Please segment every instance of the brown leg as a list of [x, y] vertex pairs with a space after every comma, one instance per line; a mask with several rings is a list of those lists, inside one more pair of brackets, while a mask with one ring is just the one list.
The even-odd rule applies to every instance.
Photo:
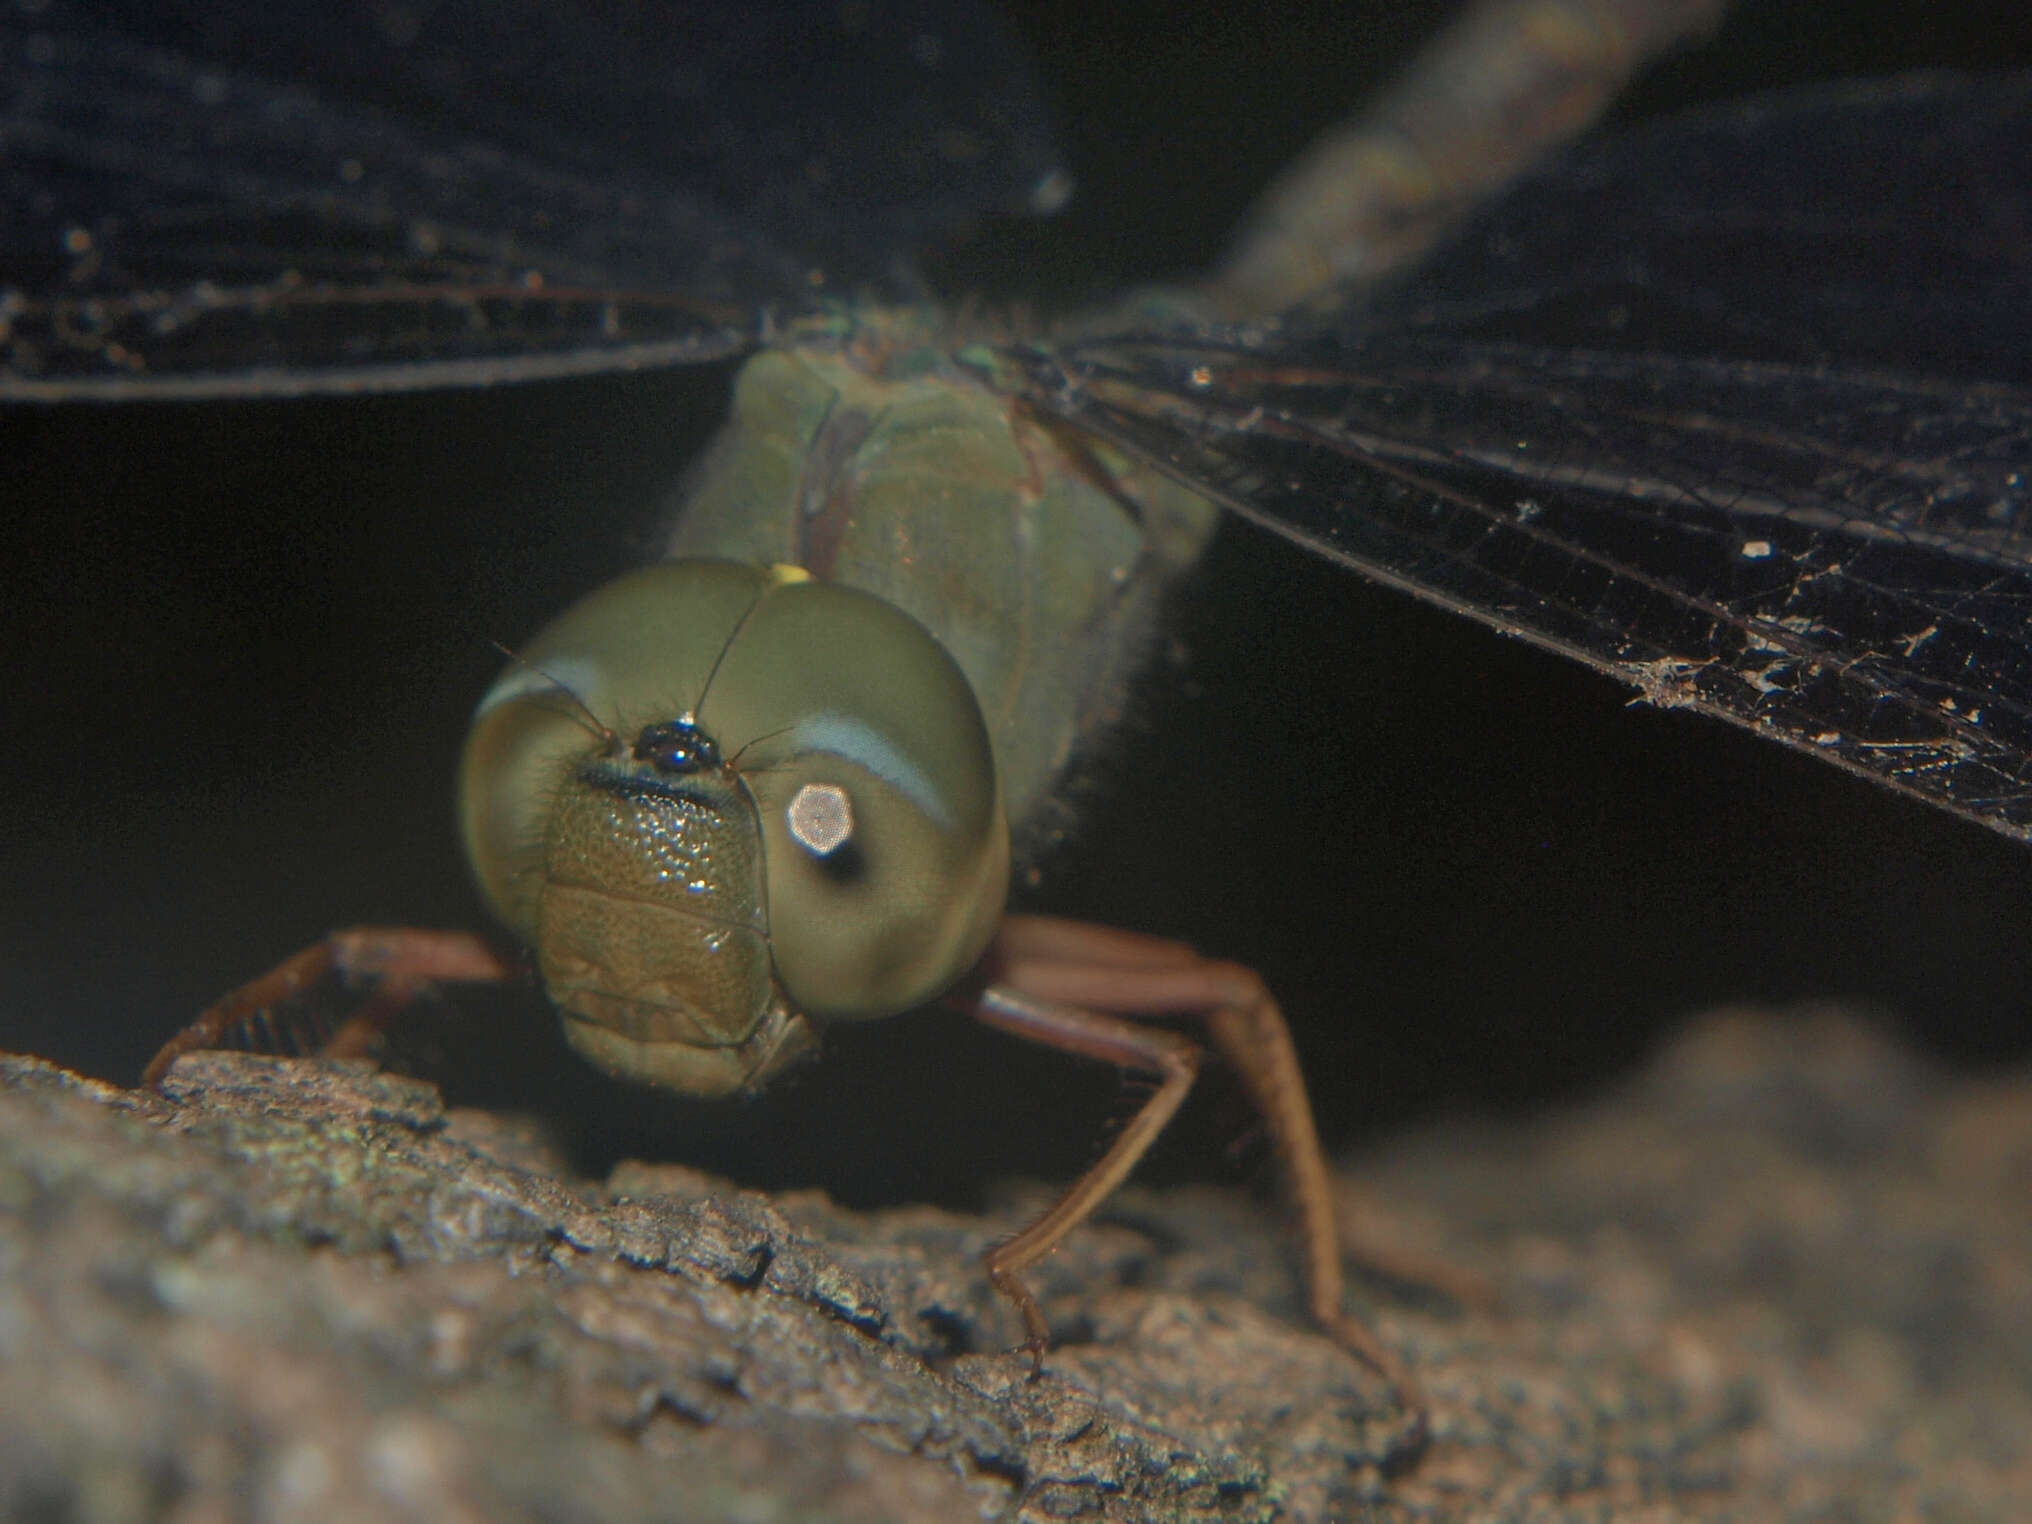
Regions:
[[983, 992], [974, 1008], [978, 1020], [1026, 1039], [1159, 1076], [1160, 1083], [1099, 1160], [1036, 1222], [986, 1253], [985, 1264], [991, 1283], [1017, 1306], [1026, 1326], [1026, 1347], [1040, 1367], [1049, 1332], [1038, 1303], [1020, 1277], [1020, 1270], [1047, 1254], [1124, 1180], [1179, 1108], [1196, 1077], [1203, 1054], [1196, 1043], [1160, 1028], [1141, 1027], [1100, 1013], [1029, 996], [999, 984]]
[[332, 934], [223, 997], [161, 1047], [143, 1072], [142, 1085], [157, 1086], [176, 1058], [187, 1052], [218, 1046], [236, 1031], [247, 1030], [270, 1011], [325, 981], [335, 979], [349, 987], [371, 981], [375, 988], [366, 1005], [351, 1015], [317, 1050], [327, 1056], [355, 1056], [369, 1050], [390, 1021], [428, 986], [437, 982], [496, 982], [519, 974], [519, 964], [471, 933], [395, 927], [352, 927]]
[[1044, 1339], [1043, 1316], [1014, 1273], [1049, 1251], [1120, 1183], [1183, 1101], [1197, 1068], [1197, 1047], [1173, 1033], [1117, 1020], [1116, 1016], [1193, 1015], [1203, 1018], [1214, 1044], [1241, 1075], [1253, 1100], [1266, 1119], [1298, 1214], [1310, 1311], [1325, 1330], [1390, 1381], [1403, 1405], [1423, 1422], [1425, 1400], [1416, 1379], [1392, 1351], [1342, 1309], [1342, 1271], [1332, 1187], [1294, 1047], [1276, 1002], [1254, 970], [1207, 958], [1180, 943], [1053, 917], [1007, 917], [992, 951], [995, 979], [978, 1006], [980, 1019], [1028, 1038], [1158, 1074], [1163, 1082], [1104, 1156], [1040, 1221], [987, 1256], [989, 1278], [1022, 1309], [1033, 1348]]

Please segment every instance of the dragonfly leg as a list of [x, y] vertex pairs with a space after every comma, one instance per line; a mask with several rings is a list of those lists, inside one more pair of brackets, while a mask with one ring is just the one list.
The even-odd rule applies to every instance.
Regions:
[[1118, 1018], [1184, 1015], [1201, 1017], [1214, 1047], [1236, 1068], [1267, 1123], [1298, 1214], [1309, 1309], [1320, 1326], [1390, 1382], [1403, 1406], [1423, 1423], [1426, 1402], [1417, 1380], [1396, 1354], [1342, 1307], [1342, 1270], [1332, 1180], [1320, 1145], [1297, 1055], [1278, 1005], [1258, 974], [1238, 964], [1206, 958], [1183, 943], [1056, 918], [1015, 915], [1006, 919], [992, 951], [993, 981], [976, 1006], [979, 1019], [1024, 1037], [1156, 1074], [1162, 1082], [1101, 1159], [1036, 1223], [986, 1256], [989, 1278], [1022, 1310], [1034, 1352], [1045, 1339], [1042, 1315], [1016, 1273], [1054, 1247], [1119, 1184], [1182, 1103], [1199, 1067], [1199, 1045], [1165, 1029], [1141, 1026]]
[[1041, 1218], [985, 1254], [984, 1263], [990, 1282], [1019, 1309], [1027, 1334], [1024, 1347], [1033, 1357], [1033, 1374], [1040, 1369], [1049, 1334], [1040, 1306], [1020, 1276], [1023, 1269], [1049, 1253], [1121, 1183], [1174, 1115], [1196, 1078], [1203, 1054], [1198, 1044], [1174, 1032], [1134, 1024], [1100, 1012], [1026, 994], [1000, 983], [981, 992], [974, 1014], [986, 1024], [1036, 1042], [1159, 1076], [1159, 1086], [1118, 1134], [1101, 1159], [1079, 1178]]
[[270, 1015], [324, 983], [336, 982], [350, 989], [371, 981], [374, 988], [368, 1001], [315, 1046], [322, 1056], [345, 1057], [368, 1053], [391, 1021], [430, 986], [438, 982], [498, 982], [518, 975], [521, 965], [473, 933], [397, 927], [362, 927], [343, 929], [289, 957], [269, 971], [228, 993], [160, 1047], [143, 1072], [142, 1085], [157, 1086], [176, 1058], [187, 1052], [222, 1046], [236, 1035], [255, 1035], [271, 1025]]

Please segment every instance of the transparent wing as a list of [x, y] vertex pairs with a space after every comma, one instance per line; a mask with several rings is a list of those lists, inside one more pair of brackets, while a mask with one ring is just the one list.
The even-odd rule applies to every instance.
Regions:
[[1703, 709], [2020, 837], [2032, 837], [2032, 525], [2032, 299], [2024, 231], [2032, 197], [2032, 84], [2024, 80], [1819, 92], [1675, 124], [1622, 148], [1579, 155], [1537, 178], [1419, 278], [1352, 308], [1250, 332], [1091, 340], [1034, 360], [1034, 400], [1338, 562], [1629, 681], [1651, 702]]
[[1924, 74], [1798, 89], [1709, 108], [1568, 154], [1527, 177], [1403, 283], [1361, 296], [1309, 325], [1350, 336], [1386, 327], [1546, 345], [1884, 369], [1985, 381], [2032, 381], [2032, 75], [1971, 78]]
[[911, 250], [963, 220], [1032, 195], [1052, 166], [1041, 110], [1019, 51], [983, 7], [918, 0], [686, 4], [451, 0], [424, 7], [275, 0], [53, 0], [0, 13], [0, 396], [257, 395], [481, 382], [711, 358], [751, 343], [766, 310], [808, 306], [822, 288], [908, 291]]

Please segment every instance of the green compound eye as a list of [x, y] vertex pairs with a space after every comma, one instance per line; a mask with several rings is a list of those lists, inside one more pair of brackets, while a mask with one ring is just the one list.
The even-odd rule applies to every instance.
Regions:
[[[769, 921], [779, 975], [792, 999], [812, 1015], [846, 1019], [892, 1015], [943, 991], [975, 962], [1001, 914], [1008, 878], [1008, 838], [987, 731], [972, 690], [943, 647], [918, 624], [878, 598], [834, 585], [805, 582], [778, 587], [759, 603], [728, 648], [699, 715], [754, 794], [765, 843]], [[814, 833], [813, 808], [823, 800], [850, 825], [838, 841]]]
[[1008, 878], [1008, 838], [989, 739], [971, 688], [941, 645], [913, 620], [876, 597], [781, 569], [689, 560], [652, 566], [616, 580], [565, 612], [529, 644], [480, 705], [461, 766], [460, 810], [468, 856], [495, 913], [531, 943], [575, 1041], [609, 1068], [689, 1090], [755, 1083], [763, 1074], [732, 1058], [706, 1066], [675, 1048], [741, 1049], [781, 1006], [819, 1021], [889, 1016], [938, 995], [975, 962], [1000, 917]]

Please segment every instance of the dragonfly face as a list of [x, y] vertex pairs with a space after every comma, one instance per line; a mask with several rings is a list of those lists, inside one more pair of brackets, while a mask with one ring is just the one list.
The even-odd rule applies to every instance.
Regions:
[[756, 1087], [815, 1044], [818, 1023], [892, 1014], [940, 994], [976, 961], [1000, 917], [1008, 878], [1008, 835], [986, 728], [965, 677], [927, 631], [876, 598], [796, 573], [722, 561], [681, 560], [644, 569], [591, 594], [541, 632], [481, 703], [461, 766], [460, 809], [469, 859], [495, 913], [531, 946], [573, 1046], [604, 1070], [703, 1096]]

